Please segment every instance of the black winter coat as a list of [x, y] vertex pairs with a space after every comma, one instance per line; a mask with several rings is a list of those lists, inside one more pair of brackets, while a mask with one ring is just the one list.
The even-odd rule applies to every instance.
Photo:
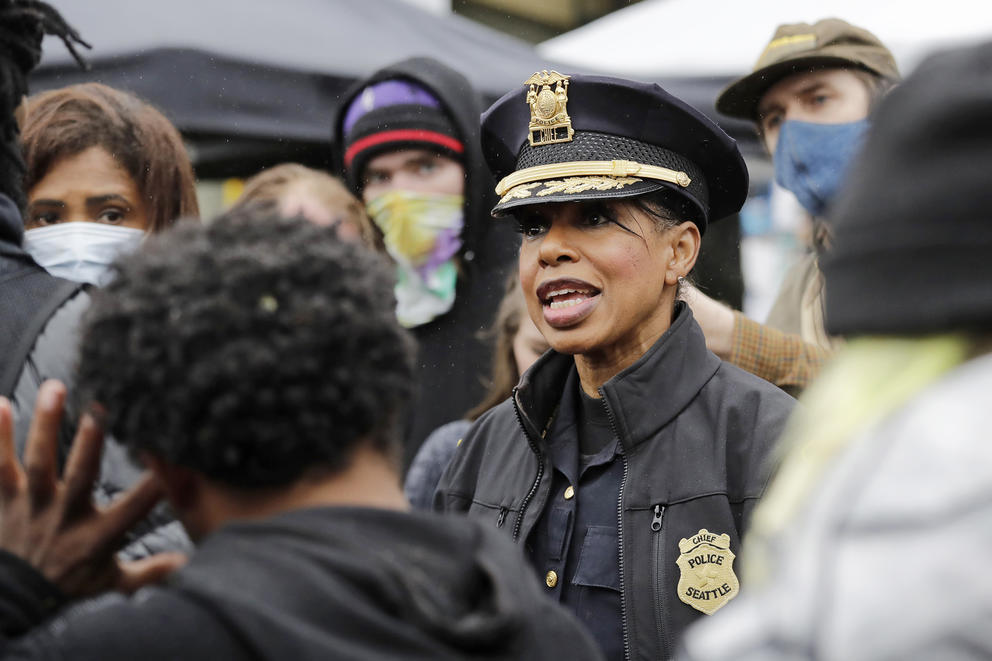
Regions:
[[163, 585], [146, 587], [131, 597], [114, 594], [72, 605], [51, 616], [65, 600], [58, 590], [19, 558], [0, 551], [0, 659], [142, 660], [233, 661], [346, 659], [372, 661], [439, 660], [540, 661], [557, 657], [578, 661], [601, 661], [594, 644], [569, 614], [544, 597], [537, 586], [524, 579], [523, 559], [512, 545], [484, 527], [425, 513], [409, 513], [359, 507], [318, 507], [282, 513], [262, 520], [233, 522], [208, 536], [185, 567], [171, 575]]
[[[686, 305], [679, 303], [671, 328], [634, 364], [610, 380], [600, 390], [623, 448], [624, 478], [618, 498], [620, 586], [626, 659], [655, 660], [670, 657], [683, 630], [702, 613], [681, 600], [678, 592], [693, 589], [691, 580], [679, 590], [681, 541], [689, 540], [682, 548], [694, 546], [701, 530], [729, 535], [731, 553], [738, 554], [749, 513], [765, 487], [770, 467], [767, 458], [796, 402], [778, 388], [719, 359], [707, 350], [702, 332]], [[549, 502], [552, 477], [542, 433], [562, 397], [565, 380], [574, 363], [572, 357], [551, 352], [542, 357], [522, 378], [513, 397], [480, 417], [465, 437], [439, 485], [434, 501], [435, 509], [465, 512], [525, 543]], [[696, 593], [697, 604], [708, 596]], [[713, 587], [720, 592], [723, 581]]]

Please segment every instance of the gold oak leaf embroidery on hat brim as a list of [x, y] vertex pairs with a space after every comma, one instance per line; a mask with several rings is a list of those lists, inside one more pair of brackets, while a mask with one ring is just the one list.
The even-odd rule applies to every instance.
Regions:
[[[565, 179], [536, 182], [523, 184], [512, 189], [500, 199], [499, 204], [505, 203], [511, 200], [528, 198], [532, 196], [541, 197], [556, 194], [575, 194], [590, 190], [605, 191], [623, 188], [628, 185], [641, 182], [642, 179], [631, 177], [573, 177]], [[535, 193], [533, 189], [544, 186]]]
[[683, 188], [688, 187], [692, 180], [684, 171], [623, 160], [611, 161], [577, 161], [557, 163], [536, 166], [516, 171], [503, 178], [496, 187], [495, 192], [502, 197], [522, 184], [568, 178], [590, 177], [602, 180], [613, 179], [621, 181], [637, 177], [652, 179], [675, 184]]

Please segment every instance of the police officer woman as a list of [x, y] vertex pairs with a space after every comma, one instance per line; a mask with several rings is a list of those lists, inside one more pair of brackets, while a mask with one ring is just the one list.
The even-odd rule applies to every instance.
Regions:
[[779, 389], [720, 360], [706, 349], [704, 337], [687, 306], [677, 299], [680, 282], [693, 268], [707, 223], [738, 211], [747, 195], [747, 171], [734, 141], [704, 116], [657, 86], [612, 78], [540, 72], [500, 100], [483, 115], [483, 145], [488, 164], [500, 180], [494, 216], [514, 216], [522, 234], [518, 270], [529, 314], [552, 348], [525, 373], [511, 398], [478, 419], [464, 438], [435, 495], [436, 509], [463, 511], [489, 522], [521, 543], [549, 594], [577, 614], [610, 659], [656, 659], [670, 656], [680, 633], [696, 616], [714, 612], [739, 592], [734, 560], [751, 507], [762, 492], [767, 474], [766, 458], [795, 402]]

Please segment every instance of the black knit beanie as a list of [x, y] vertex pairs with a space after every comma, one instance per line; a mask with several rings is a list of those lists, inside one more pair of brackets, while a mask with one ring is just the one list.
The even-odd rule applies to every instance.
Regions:
[[356, 95], [344, 114], [344, 163], [347, 181], [353, 190], [360, 191], [365, 168], [369, 160], [381, 154], [404, 149], [428, 149], [461, 161], [464, 153], [464, 145], [451, 119], [435, 95], [414, 81], [392, 79], [371, 84]]
[[943, 53], [925, 60], [905, 82], [888, 94], [877, 109], [863, 152], [851, 170], [847, 184], [831, 211], [835, 234], [832, 249], [820, 260], [825, 279], [827, 331], [838, 335], [927, 333], [961, 329], [992, 330], [992, 42], [980, 46]]

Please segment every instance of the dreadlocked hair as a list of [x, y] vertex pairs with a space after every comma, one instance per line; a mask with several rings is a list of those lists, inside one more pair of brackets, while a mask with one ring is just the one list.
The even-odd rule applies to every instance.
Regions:
[[81, 67], [86, 67], [86, 63], [75, 48], [76, 44], [91, 48], [52, 6], [38, 0], [0, 0], [0, 193], [6, 194], [23, 210], [26, 200], [21, 184], [25, 171], [25, 164], [19, 148], [19, 134], [14, 112], [27, 92], [27, 76], [41, 60], [41, 39], [47, 34], [59, 37]]

